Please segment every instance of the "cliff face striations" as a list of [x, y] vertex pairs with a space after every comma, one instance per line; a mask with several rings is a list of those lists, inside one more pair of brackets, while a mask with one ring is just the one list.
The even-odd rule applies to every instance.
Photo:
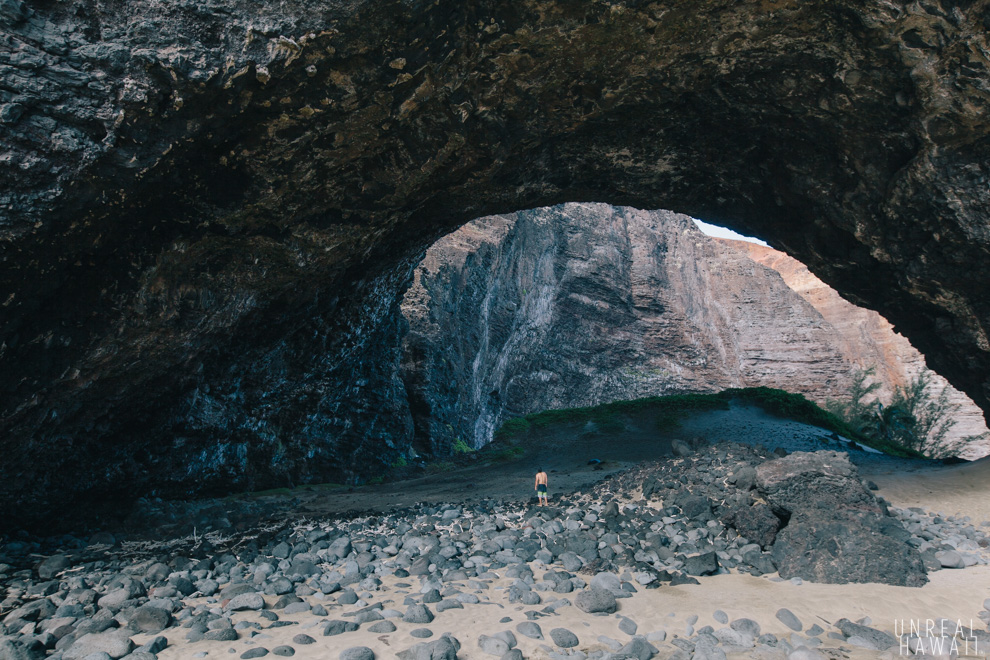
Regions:
[[[768, 386], [799, 392], [818, 402], [847, 395], [855, 370], [875, 367], [888, 392], [925, 368], [923, 358], [877, 314], [848, 304], [786, 255], [758, 245], [708, 238], [685, 216], [663, 211], [642, 211], [599, 204], [569, 204], [476, 220], [434, 244], [417, 270], [402, 307], [409, 324], [403, 369], [420, 449], [430, 451], [459, 437], [478, 446], [487, 443], [504, 416], [672, 393], [717, 391], [729, 387]], [[954, 435], [960, 437], [987, 431], [973, 403], [955, 391], [967, 414]]]
[[942, 377], [929, 371], [924, 357], [878, 313], [858, 307], [845, 300], [833, 289], [816, 277], [801, 263], [781, 252], [753, 243], [738, 241], [721, 241], [746, 254], [753, 260], [778, 272], [790, 288], [810, 303], [826, 322], [836, 330], [835, 345], [847, 360], [860, 369], [874, 369], [875, 380], [882, 385], [877, 394], [887, 400], [895, 388], [904, 387], [924, 372], [933, 380], [929, 390], [934, 398], [945, 389], [948, 403], [956, 409], [953, 418], [956, 422], [945, 440], [951, 441], [984, 436], [981, 440], [972, 442], [958, 455], [971, 461], [990, 454], [990, 441], [983, 413], [969, 397], [954, 388]]
[[929, 356], [933, 367], [990, 409], [990, 254], [988, 9], [985, 1], [779, 3], [526, 0], [514, 3], [386, 0], [290, 0], [274, 3], [91, 0], [85, 3], [4, 1], [0, 5], [0, 260], [0, 499], [26, 521], [73, 504], [146, 493], [167, 495], [279, 485], [302, 479], [342, 481], [366, 473], [408, 444], [411, 426], [399, 373], [399, 300], [414, 264], [435, 238], [476, 217], [577, 200], [673, 209], [745, 229], [793, 255], [852, 300], [877, 308]]

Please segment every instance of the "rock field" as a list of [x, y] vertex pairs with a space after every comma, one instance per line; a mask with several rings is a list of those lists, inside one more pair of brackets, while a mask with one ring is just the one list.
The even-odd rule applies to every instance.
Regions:
[[[669, 625], [655, 626], [656, 615], [682, 588], [742, 578], [789, 584], [851, 582], [921, 587], [933, 572], [988, 564], [986, 524], [892, 507], [876, 496], [843, 452], [770, 452], [740, 444], [675, 445], [675, 455], [612, 475], [584, 492], [554, 499], [549, 507], [493, 500], [418, 506], [388, 513], [337, 518], [271, 520], [240, 532], [148, 541], [118, 541], [105, 532], [88, 540], [17, 537], [1, 548], [0, 581], [4, 587], [0, 660], [148, 660], [238, 654], [242, 658], [316, 654], [346, 660], [396, 656], [404, 660], [500, 657], [506, 660], [525, 658], [808, 658], [842, 657], [834, 649], [880, 652], [926, 641], [897, 637], [866, 619], [802, 620], [784, 606], [772, 616], [730, 616], [724, 612], [671, 612]], [[972, 608], [979, 625], [955, 626], [947, 638], [990, 641], [988, 603]]]

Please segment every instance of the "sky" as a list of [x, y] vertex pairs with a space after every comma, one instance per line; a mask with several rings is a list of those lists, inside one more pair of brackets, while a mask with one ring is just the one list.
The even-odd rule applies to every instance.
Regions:
[[706, 223], [697, 219], [694, 219], [695, 224], [707, 235], [720, 238], [725, 238], [756, 243], [767, 247], [767, 243], [757, 238], [742, 235], [730, 229]]

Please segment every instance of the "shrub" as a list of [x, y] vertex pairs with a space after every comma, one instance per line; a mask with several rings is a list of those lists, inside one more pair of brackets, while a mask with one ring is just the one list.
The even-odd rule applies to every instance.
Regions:
[[524, 454], [524, 450], [520, 447], [509, 447], [507, 448], [500, 449], [492, 453], [490, 457], [493, 461], [502, 462], [506, 462], [520, 457]]
[[456, 437], [452, 445], [452, 448], [455, 454], [466, 454], [471, 453], [475, 450], [466, 444], [460, 437]]
[[493, 440], [496, 441], [505, 440], [522, 435], [529, 431], [531, 424], [525, 417], [509, 418], [503, 422], [499, 428], [495, 433]]
[[947, 387], [936, 393], [933, 381], [933, 372], [923, 371], [905, 386], [896, 388], [886, 405], [875, 393], [881, 385], [877, 382], [870, 382], [874, 372], [870, 369], [857, 372], [845, 402], [829, 402], [828, 407], [867, 438], [868, 444], [893, 453], [934, 458], [943, 458], [956, 455], [970, 442], [978, 440], [979, 436], [961, 439], [951, 442], [947, 441], [948, 434], [957, 422], [953, 417], [961, 406], [950, 402]]
[[442, 461], [440, 462], [430, 463], [426, 465], [425, 469], [428, 474], [437, 474], [451, 471], [455, 469], [454, 463], [447, 461]]
[[[528, 433], [544, 431], [556, 427], [573, 427], [590, 421], [596, 424], [598, 433], [613, 434], [623, 430], [625, 426], [624, 416], [640, 413], [653, 413], [657, 430], [662, 432], [677, 428], [684, 416], [699, 412], [728, 409], [730, 400], [739, 400], [758, 406], [771, 414], [817, 426], [892, 454], [902, 456], [920, 456], [917, 451], [864, 431], [856, 420], [860, 416], [857, 411], [871, 409], [870, 405], [829, 403], [829, 410], [823, 409], [802, 395], [765, 387], [728, 389], [717, 393], [697, 393], [650, 397], [628, 401], [618, 401], [593, 407], [550, 410], [505, 420], [495, 434], [495, 441], [506, 441]], [[850, 391], [853, 401], [859, 401], [871, 394], [880, 386], [868, 382], [869, 371], [855, 381]], [[935, 429], [942, 428], [935, 415], [929, 425]], [[932, 406], [930, 412], [938, 410], [940, 406]]]

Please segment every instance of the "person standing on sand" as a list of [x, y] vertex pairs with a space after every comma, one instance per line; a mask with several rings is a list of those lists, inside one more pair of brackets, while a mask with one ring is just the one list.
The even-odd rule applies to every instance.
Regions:
[[542, 467], [540, 467], [535, 478], [535, 489], [537, 493], [538, 501], [540, 506], [548, 505], [547, 484], [548, 486], [548, 475], [544, 472]]

